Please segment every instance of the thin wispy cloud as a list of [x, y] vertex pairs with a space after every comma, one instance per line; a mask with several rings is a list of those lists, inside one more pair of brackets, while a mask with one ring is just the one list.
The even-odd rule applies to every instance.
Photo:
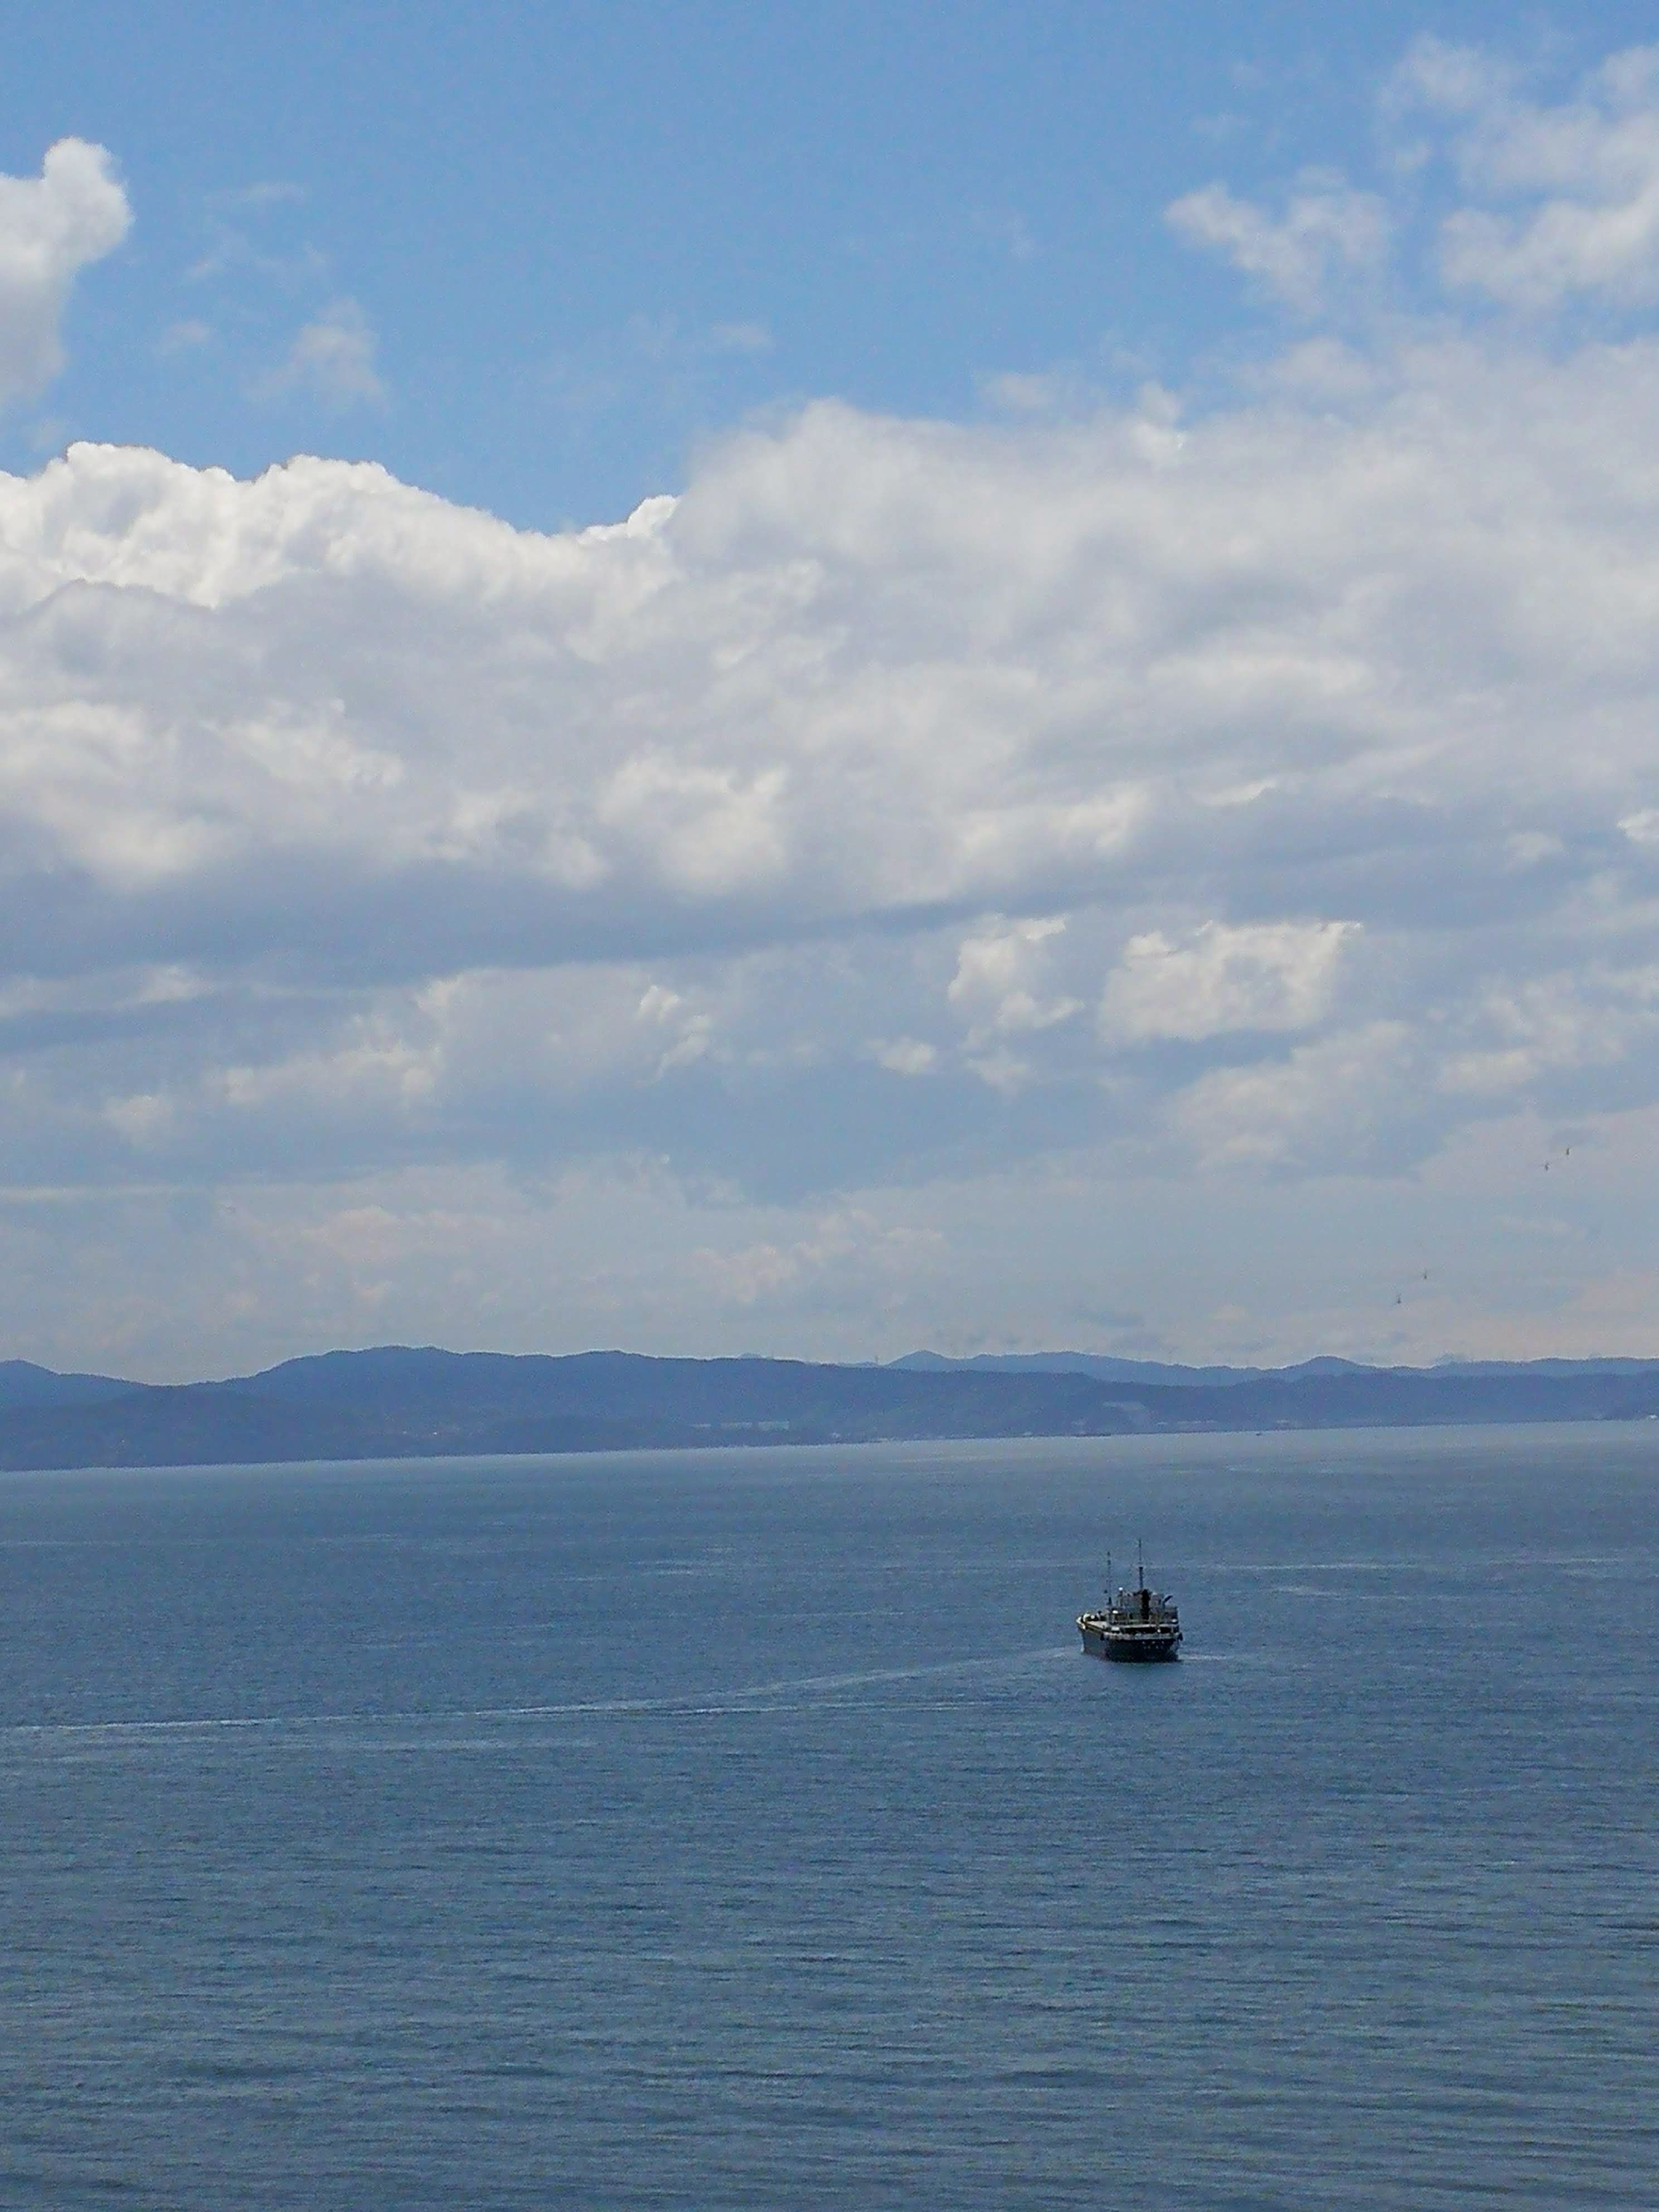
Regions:
[[383, 405], [388, 391], [377, 367], [377, 338], [368, 318], [356, 301], [343, 297], [333, 301], [297, 332], [283, 362], [253, 381], [252, 396], [267, 402], [301, 393], [336, 411], [359, 404]]
[[212, 325], [199, 318], [185, 318], [169, 324], [162, 332], [157, 342], [156, 350], [164, 358], [188, 353], [210, 343], [215, 335]]
[[304, 185], [293, 180], [265, 179], [226, 189], [212, 197], [211, 204], [216, 208], [259, 210], [274, 206], [303, 204], [309, 196]]
[[1271, 211], [1234, 195], [1223, 185], [1213, 184], [1175, 201], [1166, 213], [1172, 228], [1190, 243], [1216, 248], [1279, 301], [1307, 314], [1324, 308], [1334, 278], [1375, 271], [1386, 262], [1390, 245], [1390, 221], [1385, 204], [1376, 193], [1355, 191], [1340, 178], [1314, 171], [1304, 174], [1287, 195], [1281, 209]]

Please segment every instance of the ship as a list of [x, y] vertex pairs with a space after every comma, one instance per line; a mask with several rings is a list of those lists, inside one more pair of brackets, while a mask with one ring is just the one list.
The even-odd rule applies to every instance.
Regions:
[[1110, 1557], [1108, 1553], [1107, 1607], [1085, 1611], [1076, 1619], [1085, 1653], [1107, 1660], [1135, 1662], [1176, 1660], [1183, 1639], [1174, 1596], [1149, 1588], [1137, 1544], [1137, 1587], [1112, 1589]]

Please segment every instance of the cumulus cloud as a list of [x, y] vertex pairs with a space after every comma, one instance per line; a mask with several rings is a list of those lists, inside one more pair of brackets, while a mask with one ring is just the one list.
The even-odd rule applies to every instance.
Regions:
[[[1349, 1121], [1305, 1103], [1346, 1082], [1344, 1036], [1408, 1033], [1428, 1113], [1410, 1114], [1408, 1150], [1531, 1084], [1559, 1092], [1654, 1066], [1653, 1006], [1621, 986], [1607, 1024], [1517, 1042], [1529, 987], [1575, 944], [1611, 975], [1649, 960], [1656, 624], [1650, 347], [1589, 348], [1554, 362], [1415, 342], [1341, 417], [1275, 396], [1175, 425], [1164, 400], [1057, 427], [949, 429], [823, 405], [712, 450], [681, 499], [652, 501], [626, 524], [541, 537], [409, 489], [375, 467], [301, 459], [248, 483], [134, 450], [77, 447], [33, 477], [0, 482], [0, 820], [18, 1036], [120, 1036], [119, 1072], [82, 1127], [43, 1066], [27, 1144], [50, 1177], [80, 1143], [156, 1159], [263, 1158], [295, 1130], [357, 1161], [391, 1129], [416, 1153], [633, 1141], [690, 1147], [717, 1173], [757, 1174], [765, 1115], [845, 1083], [927, 1096], [937, 1127], [975, 1143], [976, 1109], [945, 1094], [1094, 1097], [1093, 1123], [1224, 1157], [1327, 1158]], [[865, 1170], [922, 1141], [902, 1114], [859, 1109]], [[796, 1103], [804, 1180], [848, 1173], [830, 1125]], [[1197, 1103], [1206, 1070], [1152, 1048], [1225, 1051]], [[1230, 1153], [1226, 1116], [1258, 1134]]]
[[48, 149], [38, 179], [0, 175], [0, 404], [40, 390], [63, 366], [61, 322], [70, 289], [78, 270], [109, 253], [124, 240], [131, 222], [130, 206], [104, 148], [67, 137]]
[[1000, 1036], [1019, 1036], [1048, 1028], [1079, 1012], [1080, 1001], [1066, 996], [1043, 996], [1037, 986], [1045, 945], [1065, 933], [1066, 923], [1059, 916], [1008, 923], [1000, 920], [963, 940], [959, 951], [956, 972], [948, 988], [947, 999], [969, 1022], [968, 1042], [976, 1047]]
[[1242, 198], [1219, 181], [1178, 198], [1165, 211], [1170, 227], [1188, 244], [1219, 251], [1263, 293], [1306, 319], [1346, 302], [1393, 299], [1394, 258], [1426, 212], [1433, 240], [1431, 282], [1453, 298], [1474, 296], [1533, 314], [1574, 307], [1627, 313], [1659, 301], [1659, 46], [1630, 48], [1588, 71], [1565, 97], [1538, 96], [1522, 71], [1493, 52], [1421, 37], [1382, 90], [1377, 115], [1392, 171], [1381, 190], [1361, 189], [1338, 171], [1304, 170], [1270, 204]]
[[1010, 922], [998, 917], [961, 942], [955, 973], [946, 990], [946, 1000], [966, 1025], [964, 1041], [967, 1065], [994, 1088], [1014, 1093], [1033, 1076], [1032, 1063], [1012, 1044], [1070, 1020], [1082, 1007], [1079, 999], [1044, 990], [1050, 963], [1050, 941], [1065, 937], [1067, 923], [1059, 916]]
[[1101, 1025], [1107, 1035], [1131, 1039], [1173, 1038], [1197, 1040], [1239, 1030], [1293, 1030], [1312, 1027], [1329, 1009], [1343, 943], [1355, 926], [1337, 922], [1225, 925], [1208, 921], [1179, 944], [1158, 930], [1132, 937], [1108, 982], [1101, 1006]]
[[873, 1041], [869, 1048], [872, 1055], [882, 1066], [895, 1073], [909, 1076], [922, 1076], [933, 1072], [939, 1064], [938, 1048], [925, 1041], [907, 1037]]
[[1452, 125], [1450, 153], [1461, 181], [1474, 198], [1495, 204], [1464, 206], [1448, 216], [1441, 228], [1441, 263], [1445, 282], [1526, 309], [1552, 308], [1577, 295], [1628, 307], [1650, 305], [1659, 297], [1659, 47], [1635, 48], [1611, 58], [1585, 76], [1571, 98], [1553, 103], [1525, 98], [1514, 74], [1480, 53], [1424, 40], [1409, 56], [1395, 88], [1397, 106], [1418, 107]]

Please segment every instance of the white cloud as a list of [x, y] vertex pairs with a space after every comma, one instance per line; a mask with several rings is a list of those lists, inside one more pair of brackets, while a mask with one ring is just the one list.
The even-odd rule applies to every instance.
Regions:
[[1176, 200], [1165, 210], [1167, 222], [1188, 243], [1215, 248], [1285, 305], [1308, 313], [1324, 303], [1334, 278], [1374, 271], [1387, 259], [1392, 225], [1384, 201], [1323, 172], [1307, 172], [1287, 197], [1282, 215], [1276, 217], [1217, 182]]
[[1521, 1091], [1548, 1071], [1591, 1069], [1614, 1066], [1652, 1040], [1659, 1006], [1659, 968], [1610, 971], [1597, 963], [1573, 974], [1548, 974], [1489, 990], [1472, 1013], [1469, 1048], [1450, 1054], [1441, 1068], [1438, 1081], [1449, 1091], [1493, 1094]]
[[1382, 94], [1382, 112], [1395, 125], [1412, 117], [1419, 109], [1464, 117], [1491, 112], [1514, 95], [1520, 73], [1507, 58], [1487, 49], [1456, 46], [1431, 34], [1416, 38]]
[[[1340, 1064], [1347, 1035], [1407, 1032], [1419, 1098], [1394, 1091], [1395, 1151], [1352, 1134], [1355, 1163], [1418, 1153], [1500, 1099], [1659, 1085], [1646, 1002], [1608, 987], [1607, 1020], [1523, 1038], [1499, 1012], [1575, 957], [1634, 974], [1651, 957], [1650, 702], [1658, 672], [1657, 444], [1645, 401], [1659, 354], [1644, 343], [1540, 358], [1414, 338], [1337, 417], [1288, 388], [1172, 428], [1162, 398], [1056, 427], [945, 429], [823, 405], [711, 451], [682, 499], [651, 501], [626, 525], [541, 537], [408, 489], [376, 467], [300, 459], [247, 484], [134, 450], [77, 447], [33, 477], [0, 479], [0, 828], [11, 972], [43, 989], [18, 1036], [76, 1034], [80, 1058], [33, 1061], [12, 1119], [13, 1153], [46, 1182], [118, 1141], [175, 1164], [274, 1160], [302, 1127], [313, 1157], [363, 1163], [378, 1141], [448, 1157], [665, 1146], [722, 1176], [836, 1182], [936, 1141], [919, 1123], [836, 1114], [836, 1087], [880, 1080], [972, 1145], [987, 1086], [1018, 1105], [999, 1144], [1049, 1142], [1039, 1102], [1076, 1096], [1134, 1142], [1196, 1146], [1209, 1158], [1334, 1159], [1348, 1121], [1263, 1107]], [[191, 975], [187, 998], [157, 1000], [142, 977]]]
[[61, 322], [74, 278], [81, 269], [108, 254], [124, 240], [131, 221], [130, 206], [104, 148], [67, 137], [48, 149], [38, 179], [0, 175], [0, 404], [32, 393], [47, 383], [63, 365]]
[[1516, 73], [1482, 53], [1425, 40], [1416, 45], [1399, 76], [1392, 103], [1398, 114], [1422, 112], [1451, 124], [1450, 156], [1472, 204], [1455, 210], [1440, 227], [1441, 266], [1445, 283], [1527, 310], [1551, 309], [1578, 296], [1627, 307], [1659, 301], [1659, 47], [1636, 48], [1612, 57], [1584, 76], [1571, 98], [1553, 103], [1525, 98]]
[[[1338, 172], [1304, 171], [1282, 195], [1277, 211], [1214, 183], [1176, 200], [1166, 210], [1166, 221], [1187, 242], [1218, 250], [1266, 292], [1301, 316], [1315, 316], [1354, 297], [1375, 304], [1384, 296], [1377, 283], [1425, 210], [1432, 211], [1434, 281], [1454, 298], [1477, 295], [1529, 313], [1552, 313], [1573, 305], [1626, 313], [1659, 302], [1659, 46], [1629, 49], [1591, 69], [1564, 99], [1533, 97], [1522, 72], [1493, 52], [1419, 38], [1383, 90], [1378, 110], [1391, 169], [1391, 194], [1360, 189]], [[1434, 179], [1443, 168], [1452, 182], [1451, 204]]]
[[1129, 1039], [1176, 1038], [1194, 1041], [1238, 1030], [1294, 1030], [1306, 1029], [1322, 1018], [1330, 1006], [1344, 941], [1355, 933], [1355, 925], [1339, 922], [1284, 922], [1229, 927], [1212, 921], [1177, 944], [1158, 930], [1132, 937], [1106, 987], [1099, 1014], [1103, 1034]]
[[909, 1077], [921, 1076], [932, 1073], [939, 1063], [937, 1048], [928, 1042], [908, 1037], [900, 1038], [872, 1042], [869, 1048], [874, 1060], [890, 1073]]
[[1398, 1166], [1413, 1146], [1411, 1097], [1417, 1078], [1413, 1037], [1407, 1024], [1376, 1022], [1295, 1048], [1287, 1059], [1244, 1068], [1219, 1068], [1202, 1077], [1177, 1103], [1178, 1121], [1205, 1166], [1295, 1167], [1304, 1174], [1355, 1166], [1377, 1170]]
[[1066, 921], [1059, 916], [1007, 922], [999, 917], [988, 927], [964, 939], [959, 949], [956, 972], [947, 989], [947, 1000], [968, 1024], [967, 1041], [970, 1048], [981, 1048], [1000, 1038], [1040, 1031], [1067, 1019], [1080, 1010], [1081, 1001], [1065, 995], [1044, 995], [1041, 986], [1049, 941], [1065, 935]]
[[254, 396], [270, 399], [301, 390], [335, 410], [358, 404], [383, 404], [387, 390], [376, 368], [377, 338], [366, 313], [356, 301], [343, 296], [331, 302], [298, 331], [283, 362], [257, 382]]

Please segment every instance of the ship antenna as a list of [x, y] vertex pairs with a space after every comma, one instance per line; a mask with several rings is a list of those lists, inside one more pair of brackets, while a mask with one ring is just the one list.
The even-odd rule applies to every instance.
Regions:
[[1105, 1594], [1109, 1598], [1109, 1608], [1112, 1602], [1112, 1569], [1111, 1554], [1109, 1549], [1107, 1556], [1107, 1565], [1108, 1577]]
[[1142, 1589], [1146, 1587], [1141, 1540], [1138, 1538], [1137, 1547], [1138, 1587]]

